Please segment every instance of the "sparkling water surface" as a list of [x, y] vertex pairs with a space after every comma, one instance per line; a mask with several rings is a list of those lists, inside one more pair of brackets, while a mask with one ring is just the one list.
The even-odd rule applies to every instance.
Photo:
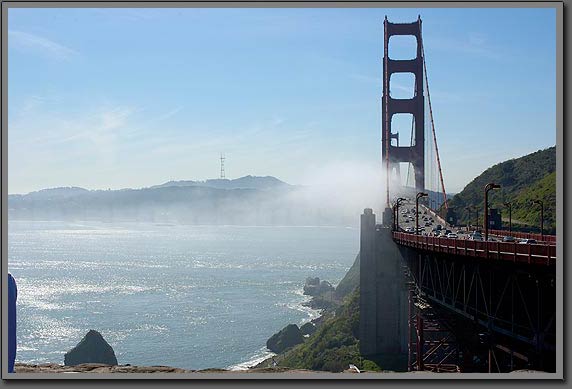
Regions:
[[34, 363], [62, 363], [65, 352], [74, 347], [90, 328], [98, 330], [113, 347], [120, 364], [145, 365], [164, 365], [189, 369], [200, 369], [212, 367], [244, 368], [272, 354], [264, 346], [268, 338], [289, 323], [301, 324], [317, 316], [317, 312], [300, 305], [309, 298], [301, 293], [306, 277], [319, 277], [335, 284], [340, 281], [353, 262], [359, 249], [359, 229], [347, 227], [283, 227], [197, 226], [144, 223], [50, 222], [10, 221], [8, 233], [9, 270], [16, 279], [18, 287], [18, 343], [17, 362]]

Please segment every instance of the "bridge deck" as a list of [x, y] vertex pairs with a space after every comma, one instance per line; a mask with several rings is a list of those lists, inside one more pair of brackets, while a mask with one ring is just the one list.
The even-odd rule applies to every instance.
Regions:
[[499, 230], [491, 229], [488, 233], [492, 235], [503, 236], [512, 236], [516, 238], [529, 239], [533, 239], [555, 245], [557, 241], [556, 235], [552, 235], [544, 234], [544, 235], [537, 233], [530, 233], [520, 232], [514, 231], [510, 232], [506, 230]]
[[464, 256], [519, 263], [553, 266], [556, 261], [556, 246], [553, 244], [523, 244], [508, 242], [495, 242], [475, 241], [463, 239], [454, 239], [417, 235], [399, 232], [393, 232], [393, 238], [396, 243], [406, 246], [428, 251], [444, 253], [455, 255]]

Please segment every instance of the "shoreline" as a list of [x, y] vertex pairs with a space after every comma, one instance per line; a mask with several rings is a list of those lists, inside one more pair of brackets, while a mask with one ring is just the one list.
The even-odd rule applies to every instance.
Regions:
[[[319, 293], [314, 295], [304, 294], [303, 289], [301, 295], [307, 297], [304, 301], [299, 304], [302, 308], [299, 310], [306, 312], [311, 312], [316, 314], [314, 316], [309, 313], [310, 318], [306, 320], [302, 320], [297, 326], [300, 327], [305, 324], [309, 323], [313, 323], [316, 329], [321, 325], [331, 311], [341, 304], [340, 300], [329, 298], [330, 305], [322, 306], [319, 309], [313, 306], [320, 306], [320, 302], [324, 300], [327, 293]], [[255, 364], [248, 366], [247, 369], [250, 370], [265, 368], [272, 369], [283, 368], [278, 366], [272, 366], [272, 362], [276, 359], [280, 359], [282, 355], [291, 349], [287, 349], [281, 352], [275, 353], [274, 352], [266, 358], [257, 360]], [[303, 335], [306, 340], [310, 335]], [[334, 289], [339, 285], [339, 282]], [[287, 327], [290, 324], [286, 324]], [[279, 332], [279, 329], [275, 334]]]
[[[327, 373], [327, 372], [302, 369], [293, 369], [282, 367], [260, 366], [266, 361], [281, 354], [272, 352], [264, 345], [250, 358], [242, 362], [223, 368], [214, 367], [194, 370], [168, 366], [142, 366], [127, 364], [111, 365], [96, 363], [88, 363], [72, 366], [67, 366], [52, 362], [36, 363], [28, 363], [24, 362], [15, 364], [15, 373], [63, 373], [72, 374], [93, 373], [97, 374], [114, 373], [176, 373], [180, 374], [191, 373], [298, 373]], [[303, 289], [299, 289], [295, 293], [305, 298], [290, 308], [307, 314], [307, 318], [300, 320], [300, 325], [319, 320], [323, 317], [325, 309], [320, 309], [312, 308], [310, 305], [315, 298], [321, 296], [312, 296], [304, 294]]]
[[[314, 297], [303, 293], [303, 288], [299, 288], [294, 292], [304, 299], [302, 301], [288, 306], [288, 308], [302, 312], [307, 314], [308, 317], [304, 318], [299, 322], [298, 326], [311, 322], [322, 317], [323, 309], [316, 309], [309, 306]], [[258, 353], [254, 355], [247, 360], [227, 367], [230, 371], [247, 371], [252, 369], [278, 355], [280, 354], [271, 351], [264, 345], [259, 349]]]
[[354, 371], [345, 371], [338, 373], [333, 373], [324, 371], [304, 369], [292, 369], [283, 367], [265, 368], [259, 368], [243, 370], [231, 370], [219, 368], [210, 368], [198, 370], [189, 370], [165, 366], [147, 366], [119, 365], [110, 365], [94, 363], [89, 363], [72, 366], [66, 366], [53, 363], [37, 364], [30, 364], [16, 363], [14, 374], [91, 374], [103, 374], [116, 373], [139, 374], [143, 373], [152, 374], [160, 373], [187, 374], [242, 374], [265, 373], [311, 373], [332, 374], [355, 373]]
[[[278, 354], [271, 351], [263, 344], [261, 348], [254, 352], [248, 357], [239, 361], [240, 362], [224, 367], [213, 367], [202, 369], [191, 369], [180, 367], [174, 367], [170, 366], [170, 369], [189, 371], [197, 371], [209, 369], [218, 369], [232, 371], [247, 371]], [[295, 289], [294, 294], [301, 300], [286, 304], [289, 309], [304, 313], [306, 316], [299, 321], [297, 325], [301, 326], [306, 323], [311, 322], [322, 317], [323, 309], [319, 309], [313, 308], [309, 305], [315, 297], [303, 293], [303, 287]], [[73, 368], [73, 366], [66, 366], [54, 361], [29, 360], [27, 361], [16, 361], [16, 364], [22, 367], [26, 367], [36, 366], [39, 370], [43, 366], [52, 366], [55, 370], [55, 366], [62, 366], [62, 368]], [[126, 367], [133, 366], [128, 363], [118, 366]], [[145, 367], [137, 365], [141, 368]], [[27, 346], [21, 346], [24, 348]]]

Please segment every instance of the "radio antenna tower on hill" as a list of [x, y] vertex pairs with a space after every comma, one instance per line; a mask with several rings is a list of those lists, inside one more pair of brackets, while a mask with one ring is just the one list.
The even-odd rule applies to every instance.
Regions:
[[220, 179], [225, 179], [225, 175], [224, 164], [225, 158], [223, 154], [221, 152], [220, 157]]

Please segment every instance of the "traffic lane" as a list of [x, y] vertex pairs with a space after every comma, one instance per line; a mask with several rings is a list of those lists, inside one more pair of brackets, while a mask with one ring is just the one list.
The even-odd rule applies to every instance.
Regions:
[[[433, 217], [429, 212], [426, 215], [424, 212], [420, 212], [419, 219], [420, 234], [425, 234], [430, 236], [434, 236], [434, 228], [441, 223]], [[410, 207], [405, 207], [408, 209], [408, 213], [399, 212], [399, 224], [400, 230], [404, 230], [409, 227], [415, 229], [415, 214], [411, 212]], [[446, 232], [444, 231], [449, 230], [453, 233], [457, 234], [459, 239], [467, 239], [469, 233], [465, 231], [461, 231], [452, 227], [449, 225], [445, 226], [441, 225], [442, 227], [441, 231]], [[445, 236], [440, 234], [439, 236]]]
[[[407, 228], [413, 228], [414, 230], [416, 224], [415, 207], [414, 203], [402, 202], [399, 208], [399, 213], [398, 217], [400, 230], [404, 230]], [[419, 226], [421, 229], [419, 233], [432, 234], [433, 230], [438, 223], [439, 225], [439, 221], [434, 218], [431, 213], [424, 209], [420, 207], [419, 218]]]
[[[402, 203], [399, 212], [399, 226], [402, 231], [409, 227], [415, 228], [415, 212], [411, 212], [415, 210], [415, 204], [407, 203]], [[434, 236], [434, 232], [433, 230], [440, 222], [433, 217], [430, 212], [425, 213], [425, 210], [420, 210], [419, 221], [419, 227], [421, 227], [420, 234], [426, 234], [429, 236]], [[450, 230], [458, 236], [458, 239], [470, 239], [471, 231], [461, 231], [459, 228], [455, 228], [447, 224], [446, 226], [442, 226], [442, 231]], [[490, 234], [489, 237], [502, 243], [504, 236]], [[409, 211], [403, 214], [403, 210], [405, 207]], [[424, 225], [426, 222], [430, 222], [429, 226]], [[546, 243], [538, 241], [540, 245]], [[516, 239], [516, 243], [519, 243], [519, 239]], [[444, 237], [441, 233], [439, 236]], [[484, 233], [482, 233], [483, 237], [484, 239]]]

